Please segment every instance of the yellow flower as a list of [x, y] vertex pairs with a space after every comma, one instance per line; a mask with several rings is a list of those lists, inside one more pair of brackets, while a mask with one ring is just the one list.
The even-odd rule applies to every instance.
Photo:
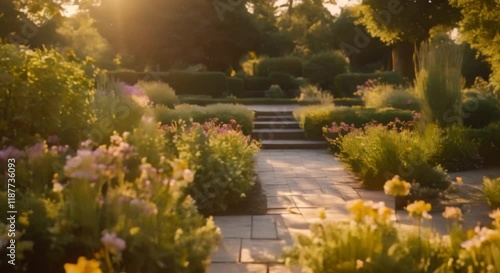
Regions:
[[411, 152], [412, 151], [412, 147], [407, 147], [406, 150], [407, 152]]
[[460, 208], [454, 207], [445, 207], [445, 210], [442, 215], [443, 215], [444, 218], [449, 219], [455, 219], [462, 220], [462, 212]]
[[409, 194], [411, 188], [411, 184], [403, 180], [399, 180], [399, 176], [395, 175], [392, 179], [387, 181], [384, 186], [384, 190], [387, 195], [396, 196], [405, 196]]
[[462, 177], [456, 177], [456, 183], [458, 184], [462, 184], [463, 182], [463, 181]]
[[326, 218], [326, 212], [324, 208], [320, 208], [318, 212], [319, 216], [319, 217], [321, 220], [325, 220]]
[[99, 262], [95, 260], [88, 260], [84, 257], [79, 257], [77, 263], [78, 264], [74, 264], [66, 263], [64, 266], [65, 272], [68, 273], [102, 273]]
[[423, 201], [415, 201], [414, 203], [410, 204], [406, 207], [406, 209], [409, 213], [410, 216], [419, 218], [430, 219], [433, 217], [427, 213], [431, 210], [431, 204], [427, 203]]

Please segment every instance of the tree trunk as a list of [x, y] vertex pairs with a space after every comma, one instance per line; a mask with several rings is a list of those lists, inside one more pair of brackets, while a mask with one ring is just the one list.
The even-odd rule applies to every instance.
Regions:
[[415, 78], [415, 72], [413, 54], [414, 56], [414, 44], [409, 42], [399, 42], [393, 46], [392, 55], [392, 65], [393, 71], [398, 72], [404, 77], [409, 79], [412, 82]]

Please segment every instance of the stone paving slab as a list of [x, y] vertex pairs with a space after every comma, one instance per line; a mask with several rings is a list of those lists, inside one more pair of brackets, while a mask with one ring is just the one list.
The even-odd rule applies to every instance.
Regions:
[[241, 242], [242, 239], [238, 238], [222, 238], [219, 243], [216, 252], [212, 253], [211, 258], [212, 262], [216, 262], [235, 263], [239, 262], [240, 258]]
[[283, 250], [286, 245], [286, 242], [278, 240], [243, 239], [242, 241], [241, 258], [241, 262], [252, 263], [258, 262], [260, 263], [265, 262], [283, 262], [284, 260], [282, 256]]
[[265, 264], [251, 264], [231, 263], [213, 263], [208, 266], [206, 273], [267, 273], [267, 265]]
[[277, 234], [275, 220], [273, 216], [271, 215], [254, 215], [256, 216], [252, 216], [252, 234], [251, 238], [254, 239], [278, 239]]
[[220, 228], [223, 238], [251, 238], [252, 216], [248, 215], [249, 216], [218, 216], [214, 217], [214, 221], [216, 225]]

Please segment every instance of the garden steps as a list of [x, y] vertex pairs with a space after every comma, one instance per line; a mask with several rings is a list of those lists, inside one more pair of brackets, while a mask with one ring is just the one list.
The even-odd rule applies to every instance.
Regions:
[[294, 121], [288, 121], [284, 120], [286, 121], [279, 121], [281, 122], [277, 123], [274, 121], [255, 121], [254, 124], [254, 128], [257, 129], [300, 129], [298, 122]]
[[293, 108], [280, 106], [252, 106], [255, 113], [254, 129], [252, 135], [256, 139], [260, 141], [262, 145], [262, 149], [327, 149], [327, 142], [322, 139], [309, 139], [305, 134], [305, 133], [293, 116]]

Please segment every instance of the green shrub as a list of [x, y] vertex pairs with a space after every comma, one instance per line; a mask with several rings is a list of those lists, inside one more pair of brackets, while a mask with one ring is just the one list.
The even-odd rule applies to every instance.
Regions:
[[500, 120], [500, 103], [495, 99], [491, 97], [485, 96], [477, 92], [465, 92], [462, 104], [463, 118], [463, 122], [464, 126], [468, 126], [474, 128], [480, 128], [485, 127], [489, 124]]
[[246, 77], [244, 78], [245, 90], [254, 91], [259, 91], [268, 90], [269, 88], [272, 84], [272, 79], [268, 77]]
[[282, 72], [272, 72], [270, 75], [271, 81], [272, 79], [273, 84], [277, 84], [286, 93], [287, 97], [288, 97], [292, 98], [297, 97], [298, 93], [299, 85], [298, 81], [292, 76], [289, 74]]
[[482, 191], [489, 205], [493, 207], [494, 208], [500, 208], [500, 177], [493, 179], [491, 179], [486, 177], [483, 179], [482, 190]]
[[265, 96], [269, 98], [283, 98], [285, 97], [285, 93], [279, 85], [271, 85], [269, 89], [265, 91]]
[[399, 85], [403, 85], [403, 77], [399, 73], [390, 71], [375, 73], [347, 73], [341, 74], [335, 77], [334, 81], [335, 87], [336, 92], [343, 96], [350, 97], [354, 96], [355, 92], [366, 83], [370, 80], [377, 80], [380, 84]]
[[469, 129], [457, 126], [452, 126], [445, 129], [441, 137], [441, 142], [439, 150], [436, 155], [434, 160], [436, 164], [440, 164], [449, 171], [458, 171], [478, 168], [482, 166], [483, 160], [479, 153], [480, 141], [469, 137]]
[[336, 89], [334, 89], [334, 78], [338, 75], [347, 72], [348, 64], [345, 57], [338, 50], [333, 52], [328, 52], [316, 54], [312, 56], [305, 62], [303, 70], [303, 77], [308, 78], [311, 84], [318, 85], [323, 89], [332, 91], [335, 90], [334, 95], [340, 97], [344, 96], [340, 93], [336, 92]]
[[370, 82], [364, 85], [364, 87], [359, 89], [358, 94], [363, 98], [365, 107], [372, 108], [385, 108], [389, 107], [393, 108], [409, 110], [414, 110], [418, 111], [420, 109], [420, 105], [418, 100], [411, 89], [403, 89], [403, 88], [390, 85], [382, 84], [380, 85], [376, 83], [374, 85]]
[[398, 118], [402, 121], [413, 121], [413, 112], [408, 110], [404, 110], [388, 108], [380, 109], [353, 107], [336, 107], [333, 105], [328, 105], [318, 106], [314, 105], [297, 108], [294, 112], [294, 116], [299, 122], [301, 126], [305, 131], [306, 135], [312, 137], [318, 137], [322, 136], [322, 128], [325, 126], [329, 126], [334, 122], [339, 124], [342, 122], [359, 127], [373, 120], [383, 124], [386, 124]]
[[228, 89], [228, 93], [232, 95], [237, 97], [241, 95], [244, 92], [245, 88], [245, 83], [243, 79], [235, 77], [228, 77], [227, 80]]
[[228, 206], [236, 205], [244, 197], [246, 192], [253, 186], [255, 181], [254, 164], [255, 156], [258, 151], [258, 147], [256, 143], [242, 133], [234, 121], [230, 124], [216, 125], [216, 121], [212, 120], [203, 124], [194, 123], [189, 127], [182, 123], [167, 127], [167, 134], [173, 139], [180, 159], [186, 160], [190, 168], [196, 171], [193, 184], [190, 189], [190, 193], [196, 201], [198, 208], [207, 213], [222, 211], [226, 210]]
[[147, 73], [145, 72], [138, 72], [131, 70], [119, 70], [117, 71], [110, 71], [106, 72], [106, 74], [111, 80], [120, 81], [126, 83], [130, 85], [134, 85], [140, 81], [145, 80]]
[[421, 102], [423, 118], [427, 122], [436, 123], [442, 126], [449, 126], [456, 122], [461, 123], [461, 113], [457, 113], [457, 109], [460, 109], [461, 101], [461, 69], [463, 53], [462, 47], [451, 42], [445, 42], [437, 45], [433, 43], [429, 44], [423, 43], [420, 48], [418, 56], [419, 69], [416, 74], [415, 87], [416, 94]]
[[168, 107], [172, 108], [176, 105], [179, 104], [179, 100], [175, 94], [175, 90], [173, 89], [167, 84], [160, 82], [150, 82], [140, 81], [138, 84], [139, 88], [145, 93], [154, 104], [159, 105], [164, 105]]
[[286, 73], [295, 77], [299, 77], [302, 76], [302, 63], [300, 59], [293, 57], [280, 57], [276, 58], [271, 58], [265, 59], [261, 61], [257, 64], [256, 71], [255, 75], [263, 77], [270, 76], [274, 72], [281, 72]]
[[177, 95], [208, 95], [214, 97], [220, 97], [227, 93], [228, 87], [226, 76], [223, 72], [202, 72], [194, 73], [182, 71], [172, 71], [165, 76], [165, 82], [167, 83], [176, 91]]
[[227, 123], [231, 123], [231, 120], [234, 120], [241, 125], [241, 129], [244, 134], [251, 134], [253, 127], [254, 113], [245, 106], [232, 104], [212, 104], [205, 107], [194, 105], [182, 104], [175, 107], [175, 109], [170, 109], [163, 107], [157, 107], [155, 110], [156, 118], [163, 124], [169, 124], [182, 120], [188, 123], [192, 120], [193, 122], [203, 123], [212, 119], [218, 119], [219, 122]]
[[0, 119], [0, 135], [6, 139], [7, 143], [22, 147], [35, 141], [33, 135], [38, 134], [43, 138], [56, 134], [62, 142], [75, 146], [84, 138], [84, 132], [95, 118], [90, 107], [94, 93], [93, 81], [85, 72], [87, 63], [75, 59], [70, 62], [54, 49], [37, 49], [33, 50], [9, 44], [0, 44], [0, 74], [5, 75], [0, 80], [0, 108], [2, 112]]
[[494, 124], [491, 124], [486, 127], [478, 129], [472, 129], [466, 132], [469, 134], [468, 139], [474, 140], [479, 142], [479, 154], [484, 160], [485, 164], [500, 164], [500, 157], [498, 156], [500, 153], [500, 126], [499, 122]]
[[254, 112], [248, 108], [242, 105], [230, 104], [213, 104], [205, 107], [207, 114], [208, 118], [216, 119], [220, 122], [227, 124], [232, 123], [232, 120], [236, 121], [241, 127], [241, 131], [246, 135], [250, 135], [253, 129]]
[[403, 128], [367, 125], [362, 129], [355, 130], [343, 136], [341, 134], [336, 142], [340, 149], [338, 157], [352, 171], [358, 176], [365, 187], [371, 189], [381, 189], [386, 181], [397, 175], [407, 181], [419, 183], [423, 187], [442, 189], [448, 188], [449, 179], [445, 171], [438, 166], [434, 166], [433, 159], [439, 148], [441, 129], [430, 125], [423, 133]]

